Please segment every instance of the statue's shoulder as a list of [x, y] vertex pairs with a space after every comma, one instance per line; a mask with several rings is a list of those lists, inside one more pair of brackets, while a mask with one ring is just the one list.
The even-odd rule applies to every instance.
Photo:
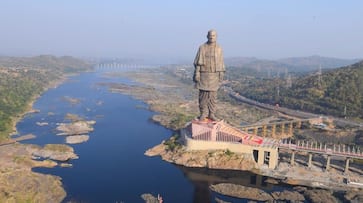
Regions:
[[202, 43], [204, 44], [200, 45], [199, 49], [204, 49], [209, 45], [206, 43]]
[[220, 49], [222, 49], [222, 47], [217, 43], [216, 42], [216, 47]]

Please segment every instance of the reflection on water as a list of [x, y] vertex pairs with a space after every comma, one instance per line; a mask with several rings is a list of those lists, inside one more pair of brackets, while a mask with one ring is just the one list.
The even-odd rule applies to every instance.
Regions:
[[232, 202], [243, 202], [248, 200], [243, 200], [236, 198], [227, 197], [223, 195], [215, 193], [209, 189], [210, 185], [221, 183], [229, 183], [241, 185], [248, 187], [256, 188], [261, 189], [267, 192], [280, 191], [287, 189], [289, 189], [282, 186], [271, 184], [266, 182], [267, 177], [259, 175], [246, 171], [226, 170], [222, 170], [202, 168], [189, 168], [182, 166], [177, 166], [183, 173], [193, 184], [195, 188], [194, 193], [193, 202], [215, 202], [215, 198], [221, 199], [225, 201]]

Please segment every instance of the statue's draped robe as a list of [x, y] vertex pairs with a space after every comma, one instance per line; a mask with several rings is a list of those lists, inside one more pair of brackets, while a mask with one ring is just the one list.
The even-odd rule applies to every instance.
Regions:
[[200, 46], [194, 61], [195, 71], [199, 71], [200, 77], [199, 81], [196, 81], [196, 88], [199, 89], [199, 107], [201, 115], [200, 118], [203, 119], [208, 116], [210, 118], [214, 119], [215, 117], [216, 107], [217, 91], [223, 78], [223, 76], [225, 69], [223, 57], [223, 53], [221, 48], [217, 43], [211, 44], [206, 43]]
[[200, 76], [200, 81], [196, 83], [196, 88], [200, 90], [213, 91], [217, 91], [220, 85], [220, 73], [225, 71], [222, 48], [217, 44], [210, 44], [206, 43], [200, 46], [194, 61], [194, 65], [195, 67], [199, 66]]

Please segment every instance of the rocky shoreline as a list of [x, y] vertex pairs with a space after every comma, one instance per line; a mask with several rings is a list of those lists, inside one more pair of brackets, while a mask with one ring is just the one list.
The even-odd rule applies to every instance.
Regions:
[[[37, 167], [53, 167], [60, 165], [64, 162], [78, 157], [73, 151], [72, 147], [60, 145], [46, 145], [43, 148], [35, 145], [25, 144], [21, 144], [17, 142], [20, 139], [12, 139], [13, 136], [18, 134], [16, 127], [17, 123], [28, 114], [37, 113], [40, 111], [33, 108], [33, 103], [42, 95], [36, 95], [28, 104], [24, 113], [13, 118], [12, 131], [9, 136], [10, 137], [6, 144], [0, 145], [0, 202], [60, 202], [65, 198], [66, 193], [62, 185], [61, 178], [56, 176], [44, 174], [36, 173], [32, 171], [32, 168]], [[65, 81], [66, 77], [63, 77], [59, 80], [55, 81], [48, 86], [44, 92], [48, 89], [57, 86]], [[36, 136], [32, 135], [32, 139]]]
[[[30, 144], [21, 144], [16, 142], [3, 145], [0, 146], [0, 182], [5, 184], [0, 184], [0, 202], [60, 202], [65, 198], [66, 194], [62, 186], [61, 178], [51, 175], [36, 173], [32, 171], [32, 168], [37, 167], [69, 167], [73, 166], [67, 161], [74, 159], [78, 159], [78, 155], [74, 152], [73, 147], [63, 144], [48, 144], [43, 147]], [[67, 136], [65, 142], [73, 144], [80, 143], [88, 140], [89, 136], [84, 134], [93, 130], [92, 126], [96, 121], [77, 121], [76, 122], [59, 124], [58, 128], [56, 129], [62, 132], [60, 134]], [[51, 191], [48, 190], [52, 187]]]
[[179, 140], [177, 140], [177, 136], [173, 136], [168, 140], [164, 141], [160, 144], [153, 147], [145, 152], [145, 156], [159, 156], [165, 161], [176, 164], [181, 165], [188, 167], [197, 167], [215, 169], [237, 170], [252, 171], [256, 172], [258, 168], [257, 164], [253, 161], [252, 157], [246, 155], [236, 154], [227, 150], [203, 151], [187, 151], [183, 145], [179, 143]]
[[0, 202], [60, 202], [65, 198], [66, 194], [62, 186], [61, 178], [51, 175], [37, 173], [32, 171], [32, 168], [37, 167], [46, 167], [51, 168], [71, 159], [75, 159], [79, 157], [73, 152], [73, 148], [62, 145], [48, 145], [41, 147], [35, 145], [15, 143], [15, 144], [4, 145], [0, 147], [0, 183]]
[[[30, 144], [21, 144], [16, 141], [28, 136], [19, 136], [20, 139], [16, 138], [3, 143], [0, 147], [0, 202], [60, 202], [65, 198], [66, 193], [62, 185], [61, 178], [57, 176], [37, 173], [31, 170], [35, 167], [69, 167], [73, 166], [67, 161], [78, 158], [72, 147], [64, 144], [48, 144], [43, 147]], [[88, 133], [92, 131], [95, 121], [73, 120], [69, 123], [60, 123], [56, 130], [60, 131], [60, 134], [66, 136], [66, 143], [73, 144], [83, 143], [89, 139]], [[30, 101], [26, 112], [15, 118], [12, 135], [17, 135], [16, 125], [26, 114], [37, 113], [40, 111], [32, 108], [33, 104], [39, 96]], [[37, 122], [36, 125], [43, 126], [48, 125], [48, 122]], [[59, 85], [59, 81], [51, 85]], [[80, 117], [73, 115], [74, 119]], [[31, 138], [36, 137], [32, 134]], [[66, 116], [73, 117], [68, 115]]]
[[[251, 171], [256, 174], [272, 177], [271, 182], [278, 184], [280, 183], [292, 185], [294, 191], [283, 191], [279, 193], [271, 194], [268, 201], [303, 201], [303, 196], [307, 201], [318, 202], [320, 197], [313, 194], [320, 193], [325, 194], [326, 200], [339, 201], [333, 196], [334, 191], [343, 192], [343, 196], [350, 196], [344, 200], [362, 200], [363, 189], [349, 188], [345, 187], [341, 179], [341, 184], [334, 184], [334, 177], [337, 178], [336, 173], [332, 172], [324, 175], [324, 171], [311, 171], [304, 166], [296, 166], [292, 168], [287, 164], [282, 164], [280, 170], [274, 171], [258, 167], [254, 160], [247, 155], [237, 155], [226, 150], [222, 151], [188, 151], [178, 142], [177, 137], [172, 137], [168, 140], [165, 140], [160, 144], [146, 151], [144, 155], [151, 156], [160, 156], [164, 161], [188, 167], [198, 167], [216, 169], [227, 169]], [[147, 87], [137, 86], [129, 86], [125, 85], [119, 86], [112, 86], [113, 91], [131, 95], [138, 99], [142, 100], [149, 104], [151, 109], [159, 113], [151, 118], [156, 122], [168, 128], [175, 130], [186, 124], [182, 122], [176, 127], [173, 122], [175, 121], [175, 116], [180, 115], [180, 111], [191, 117], [196, 115], [190, 112], [196, 112], [196, 106], [189, 104], [197, 101], [190, 101], [179, 99], [180, 95], [176, 96], [163, 88], [155, 85], [157, 78], [150, 79], [152, 74], [144, 75], [139, 73], [131, 76], [134, 80], [145, 85]], [[233, 113], [228, 112], [226, 116], [228, 121], [233, 120], [227, 116], [232, 114], [236, 119], [239, 115], [235, 109]], [[234, 106], [229, 105], [223, 107], [223, 109], [234, 109]], [[299, 191], [295, 191], [296, 186], [302, 185]], [[227, 187], [231, 185], [222, 185], [217, 188]], [[158, 103], [162, 103], [164, 107], [158, 107]], [[322, 183], [326, 179], [330, 184]], [[163, 85], [167, 86], [165, 77]], [[177, 110], [182, 106], [183, 110]], [[312, 174], [317, 177], [308, 176]], [[185, 87], [185, 83], [180, 85]], [[167, 95], [168, 99], [163, 99]], [[175, 104], [175, 100], [180, 102]], [[264, 113], [266, 117], [269, 113]], [[296, 174], [295, 171], [301, 171]], [[219, 116], [225, 118], [221, 114]], [[191, 121], [187, 119], [183, 121]], [[159, 79], [161, 78], [158, 72]], [[215, 186], [215, 191], [218, 192]], [[315, 178], [320, 176], [322, 178]]]
[[[249, 171], [259, 175], [271, 177], [265, 181], [274, 184], [289, 184], [294, 189], [268, 193], [257, 188], [227, 183], [211, 185], [210, 189], [221, 194], [234, 197], [266, 202], [281, 201], [285, 201], [302, 202], [306, 201], [315, 202], [321, 202], [320, 200], [324, 200], [323, 202], [334, 202], [338, 201], [334, 194], [339, 194], [341, 200], [346, 201], [355, 201], [359, 202], [363, 200], [363, 190], [355, 187], [349, 187], [344, 183], [338, 181], [342, 177], [335, 172], [334, 173], [313, 171], [300, 166], [290, 167], [287, 163], [282, 163], [277, 170], [271, 170], [267, 168], [262, 168], [257, 165], [253, 158], [247, 155], [234, 153], [227, 150], [203, 151], [188, 151], [180, 142], [177, 136], [172, 136], [170, 139], [166, 140], [150, 149], [145, 152], [145, 156], [160, 156], [163, 160], [175, 164], [195, 168], [204, 168], [226, 170], [236, 170]], [[286, 170], [290, 171], [288, 174]]]

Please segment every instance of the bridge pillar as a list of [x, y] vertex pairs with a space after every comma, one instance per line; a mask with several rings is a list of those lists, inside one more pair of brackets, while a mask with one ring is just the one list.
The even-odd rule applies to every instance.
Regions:
[[285, 133], [285, 123], [282, 123], [281, 126], [281, 130], [280, 135], [284, 135]]
[[301, 121], [297, 121], [297, 123], [296, 128], [300, 129], [301, 127]]
[[350, 158], [348, 158], [347, 157], [346, 162], [344, 173], [348, 173], [349, 171]]
[[326, 170], [327, 171], [331, 170], [330, 169], [330, 163], [331, 157], [329, 156], [327, 156]]
[[273, 126], [272, 124], [271, 135], [274, 139], [276, 130], [276, 125], [274, 124]]
[[295, 153], [296, 153], [293, 149], [291, 156], [290, 165], [294, 166], [295, 164]]
[[311, 168], [312, 166], [312, 153], [309, 153], [308, 162], [308, 168]]

